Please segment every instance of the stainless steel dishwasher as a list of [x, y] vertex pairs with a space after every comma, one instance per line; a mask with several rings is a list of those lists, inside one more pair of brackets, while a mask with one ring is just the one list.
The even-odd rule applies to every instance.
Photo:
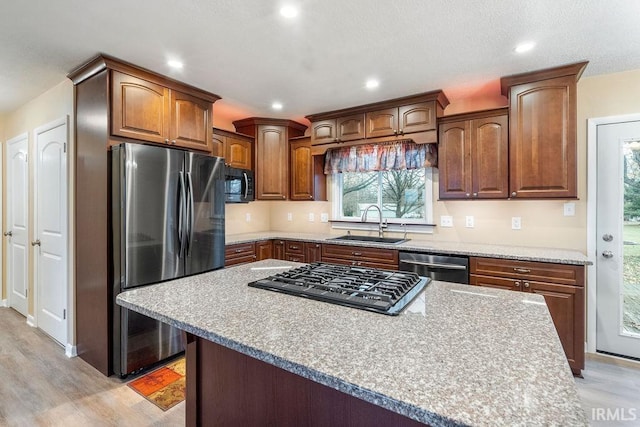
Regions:
[[416, 273], [421, 276], [428, 277], [435, 280], [467, 284], [469, 283], [469, 259], [465, 256], [437, 255], [432, 254], [409, 252], [399, 252], [399, 269], [403, 271], [411, 271]]

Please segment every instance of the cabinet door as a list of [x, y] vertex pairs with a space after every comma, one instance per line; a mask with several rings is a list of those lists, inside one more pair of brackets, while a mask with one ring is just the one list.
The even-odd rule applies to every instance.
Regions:
[[357, 140], [365, 138], [365, 118], [364, 114], [355, 114], [357, 115], [348, 116], [337, 119], [337, 137], [339, 141], [344, 141]]
[[435, 130], [437, 123], [436, 106], [435, 102], [424, 102], [400, 107], [398, 116], [399, 124], [398, 133], [406, 133], [421, 132]]
[[532, 293], [536, 293], [544, 296], [547, 305], [572, 370], [579, 372], [584, 366], [584, 289], [580, 287], [537, 282], [527, 282]]
[[261, 241], [255, 243], [256, 253], [256, 260], [261, 260], [273, 258], [273, 246], [272, 241]]
[[238, 244], [227, 245], [225, 248], [225, 266], [229, 266], [234, 265], [245, 263], [252, 262], [256, 260], [255, 246], [254, 243], [240, 243]]
[[472, 177], [471, 166], [470, 134], [469, 121], [463, 121], [441, 124], [439, 131], [438, 159], [439, 167], [439, 195], [440, 199], [454, 199], [471, 198], [471, 181]]
[[225, 157], [225, 164], [229, 164], [226, 158], [225, 149], [225, 136], [214, 134], [212, 136], [212, 155], [216, 157]]
[[311, 124], [311, 141], [312, 145], [316, 145], [337, 142], [337, 128], [335, 119], [329, 119], [331, 120], [326, 120], [315, 122]]
[[290, 156], [291, 162], [290, 185], [290, 200], [313, 200], [314, 190], [314, 167], [310, 144], [306, 141], [290, 142]]
[[508, 198], [508, 119], [505, 115], [472, 120], [471, 125], [471, 136], [472, 196], [479, 198]]
[[274, 259], [283, 260], [285, 259], [285, 241], [281, 240], [274, 240], [273, 243], [273, 257]]
[[286, 128], [282, 126], [263, 125], [259, 125], [258, 129], [256, 145], [256, 157], [257, 161], [256, 170], [256, 198], [264, 200], [283, 200], [287, 198], [288, 188], [288, 145]]
[[225, 153], [225, 158], [228, 165], [236, 168], [247, 169], [252, 169], [252, 145], [251, 141], [233, 137], [231, 136], [226, 136]]
[[371, 112], [367, 112], [365, 117], [366, 121], [366, 137], [370, 138], [386, 136], [392, 136], [398, 134], [398, 108], [390, 108]]
[[573, 198], [577, 197], [576, 144], [576, 89], [575, 76], [567, 76], [526, 84], [511, 86], [510, 91], [510, 128], [509, 145], [510, 167], [510, 196], [520, 198]]
[[321, 253], [321, 244], [317, 243], [306, 242], [304, 245], [305, 257], [305, 262], [309, 263], [316, 262], [320, 262], [322, 254]]
[[156, 143], [167, 143], [169, 139], [169, 91], [165, 87], [112, 70], [112, 124], [111, 131], [113, 135]]
[[170, 138], [171, 144], [190, 149], [204, 151], [212, 153], [212, 103], [187, 94], [172, 90], [171, 93], [171, 125]]

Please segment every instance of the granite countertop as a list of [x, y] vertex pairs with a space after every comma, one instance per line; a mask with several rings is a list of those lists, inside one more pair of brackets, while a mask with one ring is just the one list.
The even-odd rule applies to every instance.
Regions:
[[593, 263], [585, 255], [577, 251], [564, 249], [514, 246], [472, 243], [417, 240], [410, 240], [406, 242], [397, 244], [385, 244], [370, 242], [341, 241], [331, 240], [338, 235], [306, 233], [276, 232], [259, 232], [230, 235], [226, 235], [226, 244], [243, 243], [271, 239], [285, 239], [311, 242], [396, 249], [406, 251], [452, 254], [496, 258], [580, 265], [589, 265]]
[[577, 394], [572, 375], [543, 297], [534, 295], [434, 281], [398, 316], [389, 316], [249, 287], [247, 283], [302, 264], [276, 260], [266, 260], [224, 269], [128, 291], [117, 296], [118, 304], [255, 358], [422, 422], [435, 426], [466, 425], [481, 426], [588, 425]]

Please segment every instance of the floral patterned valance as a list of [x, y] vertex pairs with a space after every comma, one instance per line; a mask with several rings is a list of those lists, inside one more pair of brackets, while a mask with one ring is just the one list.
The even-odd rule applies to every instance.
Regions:
[[417, 144], [409, 140], [399, 142], [376, 144], [368, 144], [330, 149], [326, 152], [324, 174], [332, 174], [344, 172], [362, 172], [411, 169], [437, 166], [437, 144]]

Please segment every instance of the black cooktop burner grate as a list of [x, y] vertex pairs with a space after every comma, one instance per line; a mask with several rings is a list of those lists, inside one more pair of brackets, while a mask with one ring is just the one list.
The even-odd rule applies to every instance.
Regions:
[[430, 279], [421, 277], [414, 273], [353, 266], [321, 263], [312, 263], [259, 280], [249, 283], [249, 286], [291, 294], [391, 315], [397, 315], [421, 291], [426, 287]]

